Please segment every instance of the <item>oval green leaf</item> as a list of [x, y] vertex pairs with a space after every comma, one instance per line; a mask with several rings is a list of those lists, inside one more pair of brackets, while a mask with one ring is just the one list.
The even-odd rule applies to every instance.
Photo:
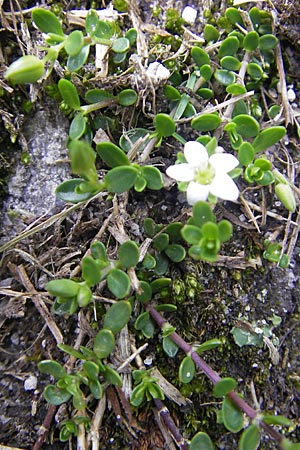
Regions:
[[223, 397], [231, 391], [235, 389], [237, 385], [237, 382], [233, 378], [227, 377], [225, 378], [224, 378], [214, 385], [213, 392], [214, 396], [218, 398]]
[[178, 244], [171, 244], [166, 248], [165, 252], [167, 255], [173, 262], [178, 263], [184, 260], [185, 256], [186, 256], [186, 252], [183, 246], [182, 246]]
[[115, 344], [115, 340], [113, 332], [109, 329], [101, 329], [97, 334], [94, 341], [94, 345], [93, 350], [97, 357], [101, 359], [108, 357], [111, 352], [113, 351]]
[[35, 8], [32, 12], [32, 18], [36, 25], [39, 29], [41, 31], [44, 33], [51, 33], [59, 35], [64, 36], [63, 30], [61, 25], [58, 19], [54, 13], [48, 10], [41, 8]]
[[240, 431], [243, 427], [243, 423], [244, 417], [242, 411], [227, 397], [225, 397], [222, 403], [222, 415], [224, 426], [230, 431], [234, 433], [236, 433]]
[[137, 92], [132, 89], [125, 89], [118, 94], [117, 99], [120, 105], [125, 106], [130, 106], [135, 104], [138, 98]]
[[128, 295], [130, 291], [130, 280], [127, 274], [121, 270], [119, 269], [112, 269], [109, 273], [107, 277], [107, 284], [109, 289], [113, 294], [116, 298], [121, 299]]
[[190, 356], [186, 356], [182, 361], [179, 368], [179, 378], [181, 382], [186, 384], [192, 381], [193, 378], [195, 373], [195, 365], [193, 360]]
[[236, 57], [230, 56], [226, 56], [222, 58], [221, 58], [220, 62], [223, 69], [231, 70], [233, 71], [237, 71], [240, 69], [241, 63]]
[[79, 110], [80, 108], [80, 100], [77, 91], [75, 87], [69, 80], [65, 79], [60, 79], [58, 83], [58, 88], [61, 95], [65, 103], [71, 108], [75, 110]]
[[44, 65], [43, 61], [32, 55], [25, 55], [14, 62], [10, 65], [4, 74], [4, 77], [10, 81], [16, 83], [26, 84], [29, 83], [35, 83], [44, 73]]
[[110, 142], [102, 142], [98, 144], [97, 143], [96, 150], [97, 152], [106, 165], [112, 168], [114, 168], [118, 166], [123, 166], [130, 165], [130, 162], [128, 158], [124, 152], [119, 147], [114, 144]]
[[118, 38], [113, 42], [112, 49], [115, 53], [123, 53], [128, 51], [130, 47], [130, 43], [128, 39], [125, 37], [121, 37], [119, 38]]
[[104, 319], [103, 328], [110, 330], [114, 334], [119, 333], [126, 324], [129, 320], [131, 315], [132, 309], [130, 302], [121, 300], [112, 305], [106, 313]]
[[239, 47], [240, 43], [238, 38], [234, 36], [230, 36], [223, 40], [219, 48], [218, 55], [219, 59], [223, 58], [225, 56], [230, 56], [234, 55], [237, 51]]
[[73, 30], [68, 36], [65, 42], [65, 49], [68, 55], [73, 56], [77, 55], [81, 49], [83, 45], [84, 41], [84, 39], [82, 31], [78, 30]]
[[127, 269], [131, 267], [133, 267], [137, 265], [139, 260], [139, 249], [136, 243], [130, 240], [128, 240], [119, 247], [118, 252], [118, 256], [120, 260], [122, 266]]
[[151, 166], [146, 166], [142, 167], [141, 172], [142, 175], [145, 179], [147, 184], [146, 185], [148, 189], [154, 190], [158, 190], [162, 189], [164, 184], [161, 172], [155, 167]]
[[214, 450], [214, 446], [210, 438], [207, 433], [202, 432], [198, 432], [192, 439], [189, 446], [189, 450]]
[[56, 193], [57, 197], [66, 202], [73, 203], [78, 203], [86, 200], [90, 198], [94, 193], [90, 192], [78, 193], [76, 192], [76, 188], [81, 185], [83, 181], [85, 180], [77, 178], [73, 178], [75, 179], [68, 180], [60, 184], [56, 189]]
[[76, 296], [78, 292], [79, 288], [79, 284], [74, 281], [66, 279], [62, 279], [58, 280], [52, 280], [46, 284], [46, 288], [49, 293], [54, 296], [69, 298], [72, 298]]
[[57, 362], [52, 360], [45, 360], [38, 363], [38, 367], [40, 371], [41, 372], [52, 376], [55, 378], [60, 379], [65, 377], [66, 376], [66, 372], [65, 370], [60, 363]]
[[166, 137], [173, 135], [176, 129], [176, 125], [173, 119], [168, 115], [164, 113], [160, 113], [155, 116], [154, 123], [156, 130], [159, 135], [159, 136]]
[[239, 450], [255, 450], [258, 448], [260, 441], [260, 435], [258, 426], [256, 424], [252, 424], [244, 430], [241, 436], [239, 443]]
[[198, 131], [206, 132], [207, 131], [212, 131], [216, 129], [221, 123], [221, 120], [219, 116], [215, 114], [202, 114], [202, 115], [193, 119], [192, 118], [191, 124], [192, 128]]
[[260, 132], [252, 144], [255, 151], [255, 152], [259, 152], [265, 150], [273, 145], [284, 137], [286, 133], [286, 131], [285, 127], [281, 126], [276, 126], [278, 127], [274, 127], [268, 128]]
[[236, 116], [232, 119], [232, 122], [236, 124], [236, 132], [245, 137], [253, 137], [257, 136], [260, 130], [260, 127], [258, 122], [251, 116], [245, 114], [241, 114]]
[[215, 79], [221, 84], [225, 86], [235, 83], [236, 77], [235, 73], [234, 72], [223, 69], [217, 69], [214, 74]]
[[67, 60], [67, 67], [69, 71], [74, 72], [78, 71], [86, 62], [89, 54], [90, 46], [91, 45], [84, 45], [77, 54], [73, 56], [69, 55], [68, 59]]
[[167, 337], [163, 337], [162, 342], [163, 349], [168, 356], [172, 358], [175, 357], [178, 351], [178, 346], [174, 343], [170, 337], [166, 336]]
[[208, 53], [203, 49], [197, 46], [194, 46], [191, 50], [191, 55], [194, 61], [198, 67], [200, 67], [206, 64], [208, 64], [210, 63], [210, 59]]
[[245, 50], [249, 51], [253, 51], [258, 47], [259, 41], [259, 36], [257, 32], [255, 31], [250, 31], [244, 38], [243, 42], [243, 46]]
[[82, 276], [85, 281], [88, 285], [89, 286], [93, 286], [99, 283], [101, 279], [101, 274], [99, 266], [95, 260], [95, 259], [90, 256], [84, 256], [81, 262]]
[[47, 402], [53, 405], [61, 405], [61, 404], [66, 402], [71, 398], [71, 394], [66, 390], [64, 389], [60, 389], [55, 386], [51, 385], [47, 385], [44, 391], [44, 396]]
[[139, 170], [137, 168], [130, 166], [121, 166], [119, 167], [115, 167], [109, 171], [105, 177], [105, 184], [108, 191], [114, 193], [121, 193], [129, 190], [134, 184], [139, 174]]
[[77, 113], [70, 124], [69, 135], [72, 140], [76, 140], [80, 139], [85, 132], [86, 128], [86, 120], [82, 113]]

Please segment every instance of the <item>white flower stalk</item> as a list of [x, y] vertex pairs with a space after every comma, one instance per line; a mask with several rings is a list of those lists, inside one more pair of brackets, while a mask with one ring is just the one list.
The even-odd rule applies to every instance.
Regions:
[[228, 174], [233, 169], [238, 166], [239, 162], [237, 158], [230, 154], [220, 152], [220, 147], [218, 152], [209, 157], [207, 150], [202, 144], [196, 141], [188, 141], [184, 147], [184, 153], [187, 163], [183, 163], [170, 166], [166, 171], [168, 176], [180, 182], [189, 182], [186, 193], [188, 204], [193, 205], [199, 201], [203, 201], [207, 200], [209, 193], [221, 199], [226, 200], [233, 201], [237, 200], [239, 193], [237, 186]]

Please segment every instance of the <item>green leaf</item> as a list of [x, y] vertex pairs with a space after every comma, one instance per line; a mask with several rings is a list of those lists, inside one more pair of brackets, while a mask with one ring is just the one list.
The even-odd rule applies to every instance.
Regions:
[[206, 64], [208, 64], [210, 63], [210, 59], [208, 53], [204, 50], [201, 48], [197, 46], [194, 46], [191, 50], [191, 55], [197, 66], [200, 67]]
[[174, 87], [170, 85], [166, 85], [165, 87], [164, 85], [164, 93], [168, 100], [173, 101], [177, 101], [181, 99], [181, 95], [179, 91]]
[[78, 304], [76, 298], [74, 298], [66, 299], [66, 301], [60, 302], [57, 300], [64, 300], [61, 298], [57, 298], [54, 303], [53, 306], [53, 312], [58, 315], [70, 315], [74, 314], [77, 310], [78, 308]]
[[236, 57], [230, 56], [226, 56], [222, 58], [221, 58], [220, 62], [223, 69], [231, 70], [233, 71], [237, 71], [240, 69], [241, 63]]
[[246, 70], [250, 77], [255, 80], [259, 80], [261, 79], [263, 75], [263, 71], [261, 67], [261, 66], [256, 63], [249, 63]]
[[247, 166], [251, 163], [252, 163], [254, 156], [255, 153], [252, 145], [248, 142], [243, 142], [238, 151], [238, 159], [241, 164], [245, 166]]
[[169, 244], [169, 235], [166, 233], [162, 233], [156, 237], [153, 241], [153, 247], [160, 252], [164, 251], [167, 247]]
[[91, 301], [92, 299], [92, 293], [89, 287], [85, 285], [81, 285], [77, 294], [76, 298], [78, 305], [78, 306], [83, 307], [87, 306]]
[[90, 248], [91, 252], [91, 256], [95, 259], [100, 260], [104, 262], [107, 262], [107, 256], [106, 249], [105, 245], [102, 242], [96, 241], [92, 243]]
[[90, 256], [84, 256], [81, 262], [82, 276], [88, 286], [93, 286], [99, 283], [101, 279], [101, 274], [100, 269], [96, 261]]
[[101, 20], [99, 20], [98, 25], [93, 35], [93, 39], [97, 42], [108, 45], [112, 45], [109, 41], [113, 38], [115, 31], [115, 24], [112, 22], [105, 21]]
[[179, 368], [179, 378], [181, 382], [186, 384], [192, 381], [193, 378], [195, 373], [195, 365], [193, 360], [190, 356], [186, 356], [182, 361]]
[[55, 386], [51, 385], [47, 385], [44, 391], [44, 396], [47, 402], [53, 405], [57, 405], [57, 406], [67, 402], [71, 397], [71, 395], [68, 391], [64, 389], [60, 389]]
[[83, 46], [84, 42], [84, 39], [82, 31], [78, 30], [73, 30], [68, 36], [65, 42], [65, 47], [64, 47], [68, 55], [73, 56], [77, 55]]
[[178, 242], [182, 241], [181, 234], [180, 235], [182, 227], [183, 229], [183, 224], [180, 222], [174, 222], [170, 224], [165, 228], [165, 234], [166, 232], [169, 236], [171, 242]]
[[177, 311], [177, 309], [176, 305], [172, 304], [168, 304], [164, 303], [163, 304], [155, 305], [154, 307], [157, 311], [166, 312], [173, 312]]
[[255, 31], [249, 31], [244, 38], [243, 42], [243, 46], [246, 51], [253, 51], [258, 47], [259, 41], [259, 36], [257, 32]]
[[300, 443], [297, 443], [295, 444], [290, 441], [286, 438], [283, 438], [281, 442], [281, 446], [283, 449], [284, 450], [300, 450]]
[[223, 69], [217, 69], [214, 74], [215, 79], [221, 84], [225, 86], [231, 85], [231, 84], [235, 83], [236, 77], [234, 73], [234, 72]]
[[75, 178], [66, 181], [60, 184], [56, 189], [56, 193], [57, 197], [66, 202], [73, 203], [78, 203], [86, 200], [96, 193], [96, 189], [94, 192], [87, 192], [79, 193], [75, 190], [85, 181], [82, 179]]
[[176, 125], [173, 119], [168, 115], [164, 113], [161, 113], [156, 115], [154, 121], [154, 125], [159, 136], [166, 137], [173, 135], [176, 129]]
[[102, 397], [103, 391], [100, 381], [97, 379], [93, 380], [92, 379], [89, 383], [89, 387], [93, 396], [95, 399], [99, 399]]
[[207, 433], [202, 432], [198, 432], [192, 439], [189, 446], [189, 450], [214, 450], [214, 446], [210, 438]]
[[125, 37], [129, 40], [130, 44], [130, 45], [134, 45], [137, 39], [137, 30], [134, 28], [130, 28], [132, 29], [127, 30], [125, 34]]
[[156, 265], [156, 261], [154, 257], [152, 255], [148, 254], [146, 254], [142, 262], [143, 267], [149, 270], [154, 269]]
[[273, 145], [284, 137], [286, 133], [286, 131], [285, 127], [281, 126], [278, 126], [274, 127], [268, 128], [260, 132], [253, 142], [252, 144], [255, 151], [255, 152], [259, 152], [265, 150]]
[[122, 387], [123, 382], [121, 377], [116, 370], [108, 366], [105, 366], [103, 373], [105, 380], [110, 384]]
[[163, 180], [161, 173], [156, 167], [150, 166], [146, 166], [142, 167], [141, 172], [142, 176], [146, 179], [147, 184], [147, 188], [148, 188], [152, 190], [158, 190], [162, 189], [163, 185], [164, 185]]
[[162, 342], [163, 349], [168, 356], [172, 358], [175, 357], [178, 351], [178, 346], [174, 343], [170, 337], [166, 336], [167, 337], [163, 337]]
[[71, 165], [71, 169], [73, 173], [80, 176], [89, 181], [93, 182], [98, 180], [97, 172], [95, 166], [96, 154], [92, 147], [88, 143], [84, 141], [72, 140], [68, 143], [68, 147], [70, 151]]
[[135, 104], [138, 98], [137, 92], [132, 89], [125, 89], [118, 94], [117, 99], [120, 105], [125, 106], [130, 106]]
[[61, 95], [65, 103], [71, 108], [75, 110], [79, 110], [80, 108], [80, 100], [77, 91], [75, 87], [69, 80], [65, 79], [60, 79], [58, 83], [58, 88]]
[[233, 228], [231, 223], [227, 220], [221, 220], [218, 224], [218, 232], [219, 238], [221, 242], [225, 242], [229, 240], [231, 237], [233, 232]]
[[80, 411], [82, 411], [86, 408], [87, 404], [87, 402], [84, 398], [82, 392], [81, 395], [75, 396], [73, 396], [73, 407], [76, 409]]
[[213, 393], [215, 397], [220, 398], [218, 397], [223, 397], [236, 388], [237, 384], [236, 380], [232, 378], [227, 377], [225, 378], [224, 378], [214, 385], [213, 389]]
[[121, 167], [116, 167], [110, 170], [105, 177], [105, 183], [108, 191], [114, 193], [121, 193], [129, 190], [134, 184], [138, 176], [139, 172], [137, 168], [130, 166], [119, 166]]
[[260, 441], [260, 435], [258, 426], [256, 424], [252, 424], [244, 430], [240, 439], [239, 444], [239, 450], [255, 450], [258, 448]]
[[73, 56], [69, 55], [68, 59], [67, 60], [67, 69], [71, 72], [75, 72], [79, 70], [86, 62], [89, 54], [90, 46], [89, 44], [83, 46], [77, 54]]
[[132, 309], [130, 302], [121, 300], [112, 305], [108, 310], [105, 315], [104, 319], [103, 328], [110, 330], [114, 334], [119, 333], [126, 324], [129, 320], [131, 315]]
[[253, 7], [249, 12], [249, 15], [254, 29], [257, 31], [261, 23], [261, 12], [257, 7]]
[[183, 246], [182, 246], [178, 244], [171, 244], [166, 248], [165, 252], [167, 256], [171, 259], [171, 261], [178, 263], [184, 260], [185, 256], [186, 256], [186, 252]]
[[76, 140], [80, 139], [85, 132], [86, 128], [86, 120], [82, 113], [81, 112], [77, 114], [76, 114], [73, 119], [70, 125], [69, 134], [69, 135], [72, 140]]
[[55, 378], [60, 379], [65, 377], [66, 376], [66, 372], [65, 370], [60, 363], [57, 362], [52, 360], [45, 360], [38, 363], [38, 367], [40, 371], [41, 372], [46, 374], [51, 375]]
[[238, 38], [234, 36], [230, 36], [223, 40], [219, 48], [218, 55], [219, 59], [223, 58], [225, 56], [230, 56], [234, 55], [237, 51], [239, 47], [240, 43]]
[[95, 362], [91, 361], [85, 361], [83, 364], [83, 368], [87, 376], [90, 380], [97, 380], [99, 375], [99, 369], [98, 365]]
[[82, 359], [83, 355], [79, 351], [68, 345], [64, 344], [58, 344], [57, 347], [64, 352], [70, 355], [75, 357], [77, 359]]
[[152, 290], [151, 286], [148, 282], [144, 281], [140, 281], [140, 285], [139, 288], [140, 292], [136, 292], [136, 296], [137, 300], [141, 303], [145, 303], [151, 300], [152, 298]]
[[4, 74], [4, 77], [10, 81], [16, 83], [26, 84], [29, 83], [35, 83], [44, 73], [44, 62], [32, 55], [25, 55], [14, 62], [10, 65]]
[[91, 36], [93, 36], [99, 26], [99, 18], [97, 13], [95, 10], [91, 9], [88, 13], [86, 17], [85, 26], [86, 32]]
[[[131, 149], [137, 141], [143, 138], [147, 135], [149, 135], [149, 131], [143, 128], [135, 128], [123, 133], [121, 137], [120, 136], [119, 144], [123, 151], [127, 152], [131, 150]], [[144, 140], [143, 144], [139, 146], [139, 152], [142, 152], [146, 146], [148, 142], [147, 143], [148, 139]]]
[[159, 292], [163, 289], [169, 287], [169, 284], [170, 286], [172, 280], [169, 278], [159, 278], [151, 282], [151, 286], [153, 294], [154, 293]]
[[116, 52], [117, 53], [123, 53], [128, 51], [130, 47], [130, 43], [128, 39], [125, 37], [119, 37], [121, 38], [117, 38], [113, 43], [112, 47], [112, 51]]
[[262, 421], [267, 424], [272, 425], [286, 426], [288, 427], [292, 425], [292, 421], [287, 418], [284, 416], [280, 415], [276, 415], [264, 414], [262, 418]]
[[130, 165], [130, 162], [128, 158], [123, 151], [119, 147], [114, 144], [110, 142], [102, 142], [98, 144], [97, 144], [96, 148], [97, 152], [106, 165], [112, 168], [119, 166], [123, 166]]
[[193, 223], [191, 224], [201, 227], [207, 222], [214, 222], [215, 220], [215, 216], [212, 211], [211, 208], [207, 202], [201, 201], [196, 203], [193, 207]]
[[140, 192], [141, 192], [146, 188], [147, 184], [147, 180], [143, 177], [141, 173], [140, 173], [135, 182], [134, 187], [135, 191]]
[[95, 338], [94, 343], [93, 350], [97, 357], [101, 359], [108, 357], [111, 352], [113, 351], [115, 344], [115, 340], [113, 332], [109, 329], [101, 329], [97, 334]]
[[143, 384], [139, 384], [139, 385], [135, 387], [131, 393], [130, 399], [130, 403], [134, 406], [137, 407], [141, 405], [144, 399], [145, 395], [145, 387]]
[[44, 33], [53, 33], [59, 35], [64, 36], [64, 33], [61, 25], [55, 14], [45, 9], [39, 8], [35, 8], [32, 12], [32, 18], [36, 25], [39, 29], [41, 31]]
[[153, 323], [150, 318], [149, 312], [147, 311], [138, 316], [135, 322], [135, 328], [143, 333], [144, 336], [149, 339], [153, 337], [154, 333], [154, 327]]
[[274, 35], [270, 34], [265, 34], [259, 38], [259, 42], [258, 47], [259, 45], [260, 50], [267, 50], [274, 49], [276, 46], [278, 42], [278, 40]]
[[215, 114], [211, 114], [207, 113], [193, 119], [192, 118], [191, 124], [192, 128], [198, 131], [202, 131], [203, 132], [215, 130], [221, 123], [221, 120], [219, 116]]
[[230, 7], [226, 9], [225, 14], [226, 18], [229, 20], [232, 25], [235, 25], [236, 23], [244, 27], [244, 23], [242, 17], [240, 13], [237, 9], [233, 7]]
[[217, 28], [210, 24], [206, 24], [204, 28], [203, 34], [206, 41], [210, 43], [211, 42], [216, 42], [219, 38], [220, 33], [219, 32]]
[[131, 267], [133, 267], [137, 265], [139, 260], [139, 249], [136, 243], [130, 240], [128, 240], [121, 245], [118, 250], [118, 256], [123, 267], [127, 269]]
[[90, 90], [85, 93], [85, 99], [88, 103], [92, 104], [97, 103], [104, 102], [109, 99], [113, 99], [114, 97], [111, 93], [103, 89], [100, 89], [96, 88]]
[[49, 293], [54, 296], [69, 298], [72, 298], [76, 296], [79, 290], [79, 284], [74, 281], [66, 279], [61, 279], [59, 280], [52, 280], [46, 284], [46, 288]]
[[107, 277], [107, 284], [109, 289], [113, 294], [116, 298], [121, 299], [125, 297], [129, 294], [130, 290], [130, 280], [127, 274], [121, 270], [119, 269], [112, 269], [109, 273]]
[[245, 87], [237, 83], [233, 83], [235, 84], [231, 84], [227, 85], [226, 90], [226, 92], [232, 95], [241, 95], [247, 92]]
[[240, 431], [243, 427], [243, 419], [244, 419], [242, 411], [227, 397], [225, 397], [222, 403], [222, 414], [224, 426], [230, 431], [234, 433], [236, 433]]
[[197, 346], [195, 350], [197, 354], [200, 354], [204, 352], [215, 348], [221, 345], [222, 345], [222, 343], [219, 339], [215, 338], [214, 338], [204, 342], [198, 346]]
[[211, 99], [213, 97], [214, 93], [211, 89], [207, 88], [201, 88], [197, 91], [197, 95], [201, 96], [202, 97], [207, 100]]

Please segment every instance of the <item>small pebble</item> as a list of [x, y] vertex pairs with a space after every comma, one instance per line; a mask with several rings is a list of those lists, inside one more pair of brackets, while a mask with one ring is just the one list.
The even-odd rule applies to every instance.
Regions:
[[191, 24], [191, 25], [195, 23], [197, 15], [197, 10], [189, 6], [187, 6], [183, 9], [182, 13], [182, 17], [185, 21], [186, 23]]
[[154, 63], [150, 63], [146, 71], [146, 74], [154, 81], [158, 82], [162, 80], [167, 80], [170, 76], [170, 72], [165, 66], [160, 63], [156, 62], [152, 62]]
[[26, 379], [24, 383], [24, 387], [25, 391], [35, 390], [37, 386], [37, 377], [36, 377], [32, 375]]
[[289, 102], [294, 102], [296, 98], [296, 95], [295, 91], [291, 88], [290, 87], [287, 91], [287, 94]]

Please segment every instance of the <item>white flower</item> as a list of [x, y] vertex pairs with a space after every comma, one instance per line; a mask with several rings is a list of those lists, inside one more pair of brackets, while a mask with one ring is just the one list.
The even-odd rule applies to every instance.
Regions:
[[197, 201], [205, 201], [210, 193], [215, 196], [224, 200], [228, 200], [232, 201], [237, 200], [239, 193], [238, 188], [228, 173], [236, 167], [239, 163], [238, 159], [232, 155], [227, 153], [221, 153], [219, 147], [218, 152], [209, 157], [206, 148], [200, 143], [196, 141], [188, 141], [184, 147], [184, 153], [187, 163], [177, 164], [169, 167], [166, 172], [169, 177], [181, 182], [189, 182], [187, 189], [187, 200], [190, 205], [194, 205]]

